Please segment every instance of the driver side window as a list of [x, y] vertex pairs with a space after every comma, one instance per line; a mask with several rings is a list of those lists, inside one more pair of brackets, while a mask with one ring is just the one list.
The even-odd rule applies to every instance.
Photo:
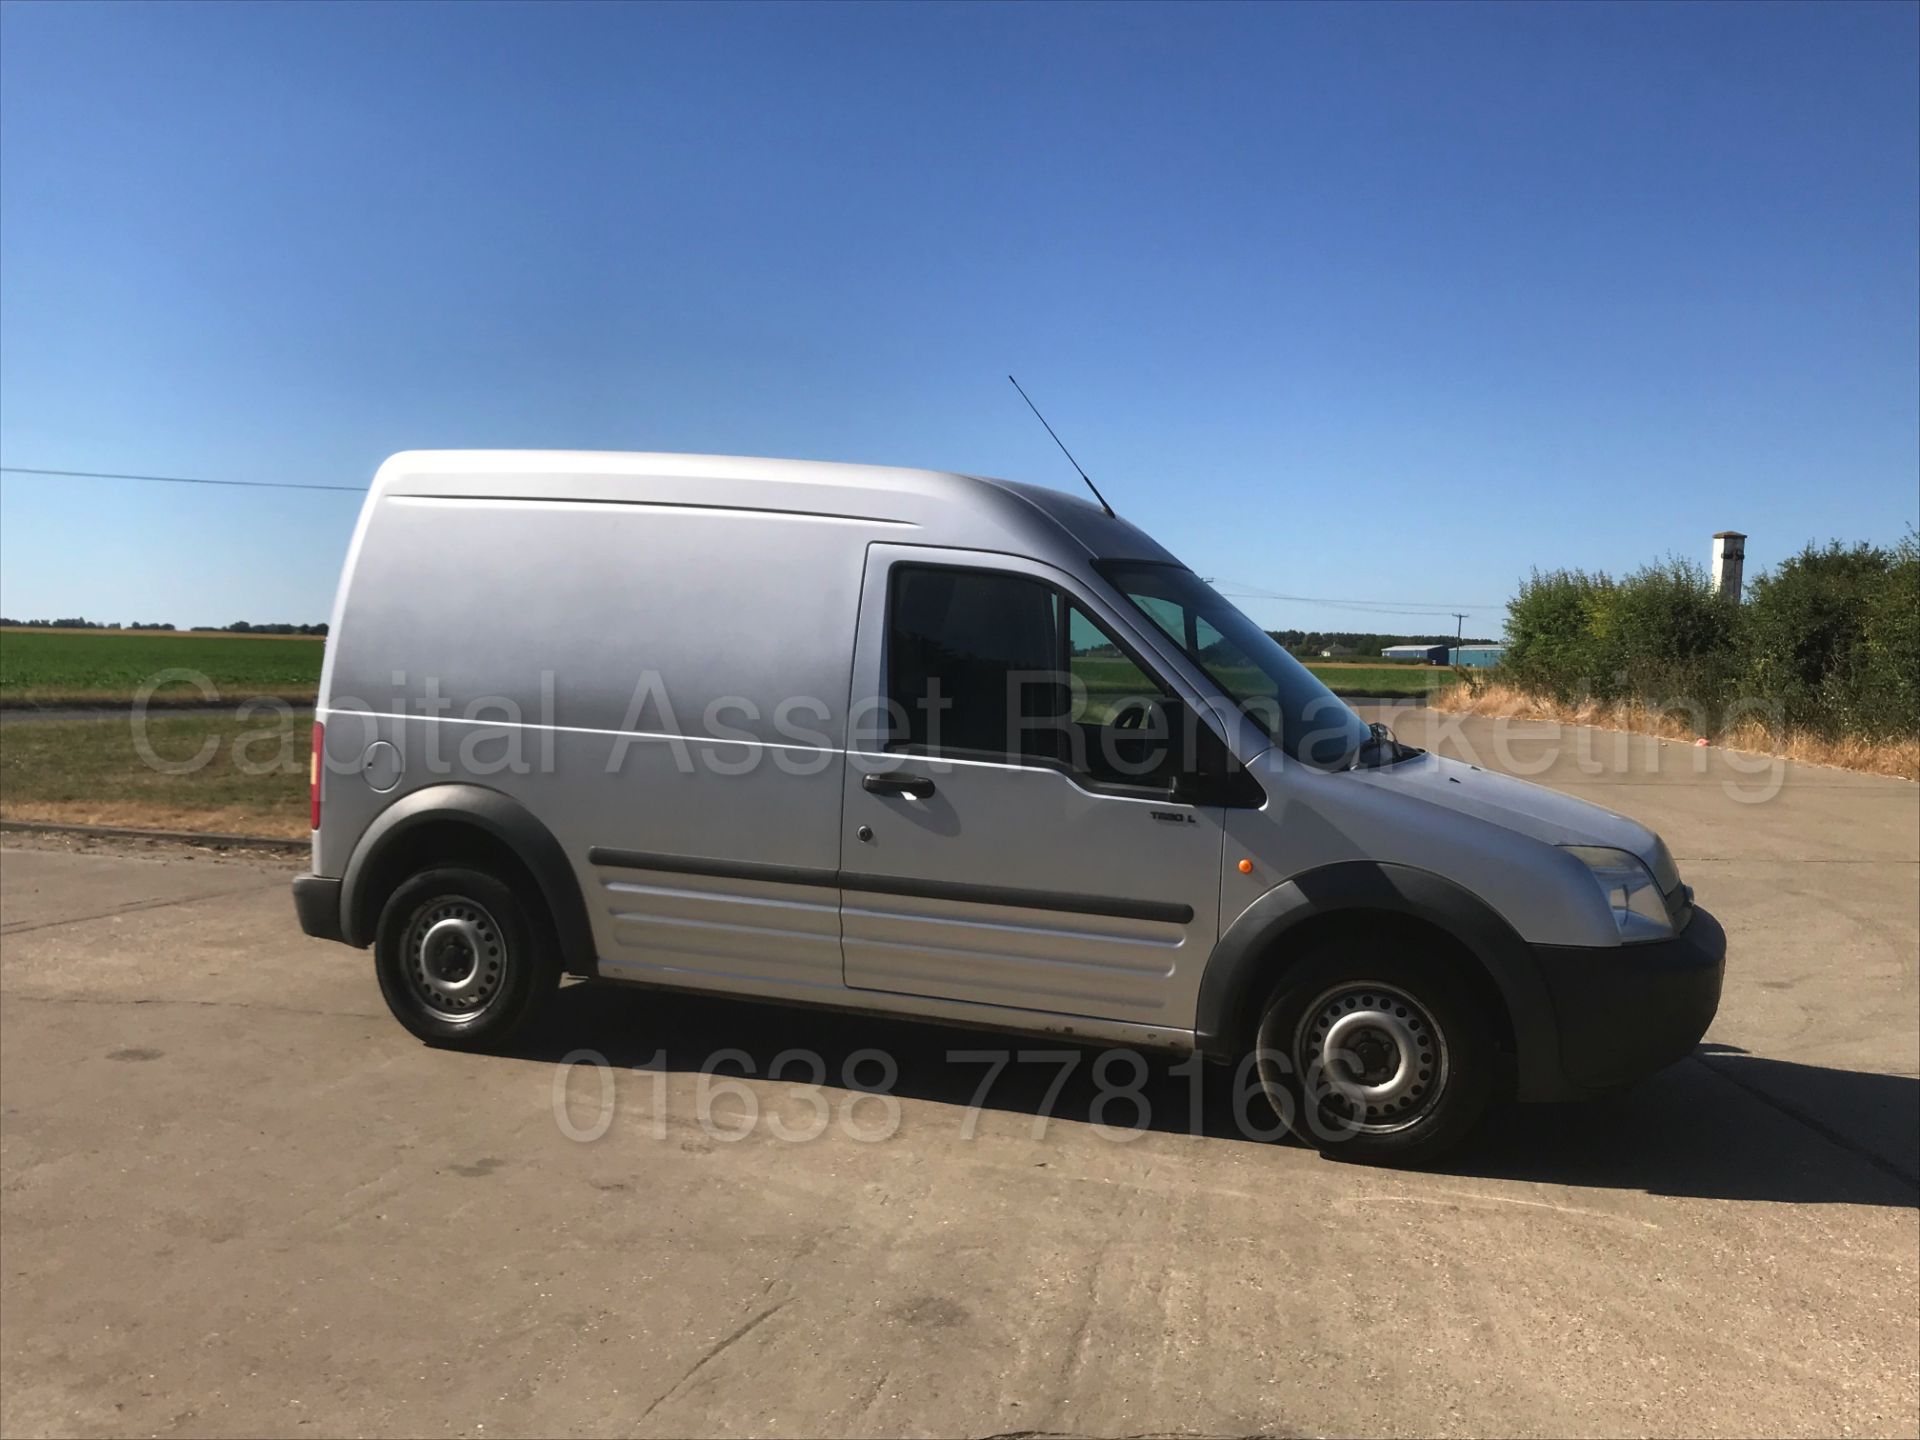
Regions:
[[1068, 605], [1068, 667], [1072, 696], [1070, 720], [1080, 725], [1112, 725], [1115, 715], [1130, 702], [1145, 702], [1166, 694], [1164, 687], [1151, 678], [1095, 620], [1075, 605]]
[[1137, 788], [1164, 785], [1177, 765], [1171, 692], [1140, 665], [1102, 624], [1061, 591], [1034, 577], [1004, 572], [903, 564], [893, 569], [884, 667], [891, 720], [888, 750], [966, 758], [1008, 760], [1065, 769], [1092, 782]]

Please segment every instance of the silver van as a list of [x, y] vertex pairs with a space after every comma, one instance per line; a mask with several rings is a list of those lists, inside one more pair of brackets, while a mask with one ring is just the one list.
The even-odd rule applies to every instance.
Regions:
[[1152, 538], [1102, 507], [1047, 488], [938, 472], [760, 459], [621, 453], [421, 452], [396, 455], [379, 469], [352, 540], [331, 622], [315, 728], [311, 867], [293, 887], [304, 931], [374, 951], [379, 986], [400, 1024], [436, 1045], [499, 1047], [530, 1022], [564, 974], [1180, 1051], [1256, 1066], [1263, 1092], [1310, 1143], [1353, 1158], [1417, 1163], [1457, 1143], [1496, 1093], [1534, 1101], [1584, 1096], [1634, 1080], [1690, 1051], [1716, 1013], [1726, 944], [1654, 832], [1588, 803], [1408, 747], [1364, 720]]

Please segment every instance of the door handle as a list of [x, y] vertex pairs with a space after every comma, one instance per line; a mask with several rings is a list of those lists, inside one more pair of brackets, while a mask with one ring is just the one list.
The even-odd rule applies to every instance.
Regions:
[[922, 799], [929, 797], [935, 793], [935, 786], [930, 778], [905, 774], [866, 773], [862, 779], [863, 790], [878, 795], [907, 796]]

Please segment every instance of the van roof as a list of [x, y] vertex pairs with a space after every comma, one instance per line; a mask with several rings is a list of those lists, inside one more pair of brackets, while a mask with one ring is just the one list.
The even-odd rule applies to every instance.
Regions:
[[[928, 544], [1010, 548], [1046, 558], [1046, 549], [1066, 538], [1074, 548], [1098, 557], [1175, 561], [1173, 557], [1135, 525], [1108, 515], [1093, 502], [1053, 488], [952, 472], [822, 461], [648, 452], [496, 450], [400, 451], [379, 467], [369, 500], [401, 495], [638, 504], [668, 504], [810, 513], [908, 524], [928, 530]], [[1007, 544], [990, 543], [996, 531]]]

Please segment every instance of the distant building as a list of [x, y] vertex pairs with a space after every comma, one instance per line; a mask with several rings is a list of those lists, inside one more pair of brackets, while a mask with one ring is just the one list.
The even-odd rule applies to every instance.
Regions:
[[1450, 650], [1448, 664], [1470, 668], [1485, 668], [1499, 665], [1504, 659], [1507, 647], [1498, 645], [1464, 646]]
[[1352, 647], [1335, 643], [1319, 651], [1322, 658], [1338, 658], [1350, 656], [1355, 653]]
[[1444, 645], [1395, 645], [1381, 650], [1382, 657], [1391, 661], [1410, 662], [1437, 665], [1447, 664], [1448, 647]]

